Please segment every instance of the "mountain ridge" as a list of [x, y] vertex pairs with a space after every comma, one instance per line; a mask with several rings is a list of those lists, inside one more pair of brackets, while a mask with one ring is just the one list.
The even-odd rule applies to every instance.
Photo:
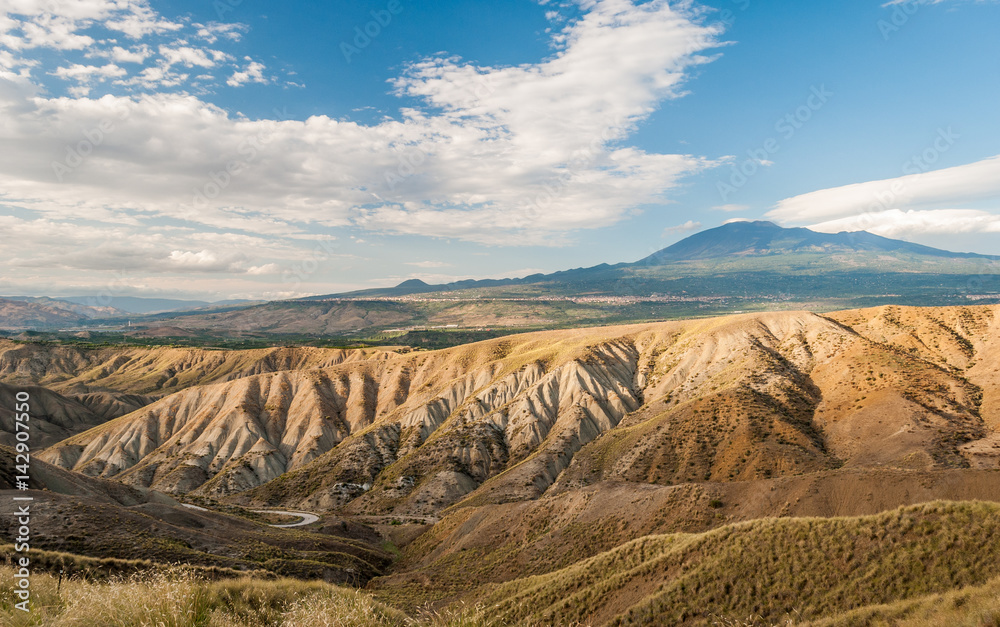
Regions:
[[583, 277], [624, 269], [639, 268], [688, 261], [718, 260], [723, 258], [765, 256], [793, 253], [904, 253], [948, 259], [999, 261], [1000, 256], [971, 253], [954, 252], [872, 234], [865, 231], [843, 232], [832, 234], [817, 232], [803, 227], [785, 228], [768, 221], [736, 221], [696, 233], [635, 262], [606, 263], [544, 274], [538, 273], [523, 277], [479, 280], [469, 279], [443, 284], [432, 285], [418, 279], [410, 279], [390, 288], [378, 288], [335, 294], [313, 296], [300, 299], [305, 301], [338, 298], [361, 298], [367, 296], [402, 296], [434, 292], [521, 285], [564, 280], [578, 280]]

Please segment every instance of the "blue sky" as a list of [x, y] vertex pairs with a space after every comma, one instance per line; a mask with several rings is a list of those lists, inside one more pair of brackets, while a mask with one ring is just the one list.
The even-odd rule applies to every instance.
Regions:
[[862, 229], [943, 248], [1000, 254], [1000, 61], [1000, 2], [965, 0], [814, 3], [738, 0], [685, 3], [580, 0], [576, 2], [297, 2], [279, 6], [250, 0], [8, 0], [0, 14], [0, 204], [0, 293], [42, 295], [112, 294], [206, 298], [281, 298], [392, 284], [414, 277], [432, 282], [524, 274], [638, 259], [687, 235], [735, 219], [761, 219], [830, 231]]

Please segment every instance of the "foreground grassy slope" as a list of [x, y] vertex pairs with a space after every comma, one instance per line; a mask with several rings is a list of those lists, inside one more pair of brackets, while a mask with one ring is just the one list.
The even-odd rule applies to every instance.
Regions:
[[1000, 578], [995, 578], [983, 585], [970, 586], [945, 593], [928, 595], [898, 602], [864, 607], [834, 617], [810, 622], [810, 627], [880, 627], [890, 625], [902, 627], [929, 627], [943, 625], [954, 627], [994, 627], [1000, 624]]
[[936, 471], [842, 469], [834, 471], [756, 481], [687, 484], [671, 486], [611, 482], [522, 502], [453, 509], [435, 525], [404, 547], [403, 556], [389, 575], [376, 579], [371, 586], [404, 609], [461, 597], [477, 586], [550, 573], [642, 537], [678, 533], [703, 533], [723, 526], [777, 516], [801, 518], [870, 516], [902, 507], [939, 500], [1000, 502], [1000, 472], [964, 469]]
[[[5, 625], [118, 625], [297, 626], [426, 625], [430, 626], [467, 625], [496, 626], [513, 624], [511, 617], [483, 604], [457, 607], [416, 619], [375, 600], [366, 593], [315, 582], [239, 578], [211, 582], [185, 569], [170, 572], [144, 573], [112, 580], [71, 578], [56, 592], [56, 578], [38, 571], [31, 580], [36, 602], [30, 615], [13, 610], [13, 570], [0, 567], [0, 622]], [[807, 622], [801, 612], [793, 612], [792, 623], [819, 627], [885, 625], [995, 625], [1000, 617], [1000, 579], [994, 578], [981, 585], [971, 585], [944, 592], [913, 597], [891, 603], [870, 605]], [[712, 605], [708, 609], [708, 623], [730, 625], [789, 624], [757, 613], [731, 614]], [[551, 619], [521, 618], [516, 625], [552, 624]], [[684, 543], [685, 537], [671, 537], [664, 545]], [[654, 624], [673, 624], [668, 617], [658, 616]], [[577, 624], [598, 624], [587, 621]]]
[[1000, 574], [1000, 504], [935, 502], [868, 517], [820, 519], [766, 519], [729, 526], [701, 534], [675, 534], [645, 537], [556, 572], [485, 588], [479, 599], [510, 625], [533, 619], [556, 624], [662, 625], [707, 624], [720, 617], [741, 618], [757, 615], [764, 624], [830, 618], [859, 607], [896, 602], [985, 583]]
[[164, 573], [103, 583], [92, 583], [73, 578], [64, 582], [57, 592], [57, 580], [49, 574], [32, 576], [32, 591], [35, 596], [32, 612], [26, 614], [12, 607], [18, 601], [13, 597], [14, 571], [10, 568], [0, 568], [0, 623], [10, 627], [34, 625], [61, 626], [122, 626], [159, 625], [175, 627], [195, 626], [224, 627], [248, 626], [259, 627], [395, 626], [407, 624], [408, 619], [404, 614], [378, 603], [363, 593], [317, 582], [310, 583], [288, 580], [264, 581], [247, 578], [210, 583], [179, 573]]
[[34, 600], [29, 614], [14, 608], [14, 569], [0, 566], [0, 623], [6, 627], [25, 627], [37, 625], [52, 627], [151, 627], [475, 627], [503, 627], [503, 623], [480, 607], [461, 608], [414, 618], [375, 600], [364, 592], [323, 583], [281, 579], [266, 581], [246, 577], [212, 582], [199, 577], [186, 569], [153, 572], [100, 582], [73, 577], [59, 584], [54, 576], [42, 573], [33, 574], [31, 588]]

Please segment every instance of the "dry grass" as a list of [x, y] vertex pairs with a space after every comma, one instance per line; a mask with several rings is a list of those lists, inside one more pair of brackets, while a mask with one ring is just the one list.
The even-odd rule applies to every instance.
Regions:
[[[270, 581], [248, 578], [211, 582], [187, 572], [163, 572], [114, 578], [103, 582], [86, 581], [76, 576], [63, 580], [61, 588], [53, 575], [37, 573], [31, 577], [32, 605], [29, 613], [15, 609], [14, 568], [0, 566], [0, 625], [7, 627], [45, 626], [50, 627], [442, 627], [504, 627], [507, 623], [485, 606], [460, 606], [439, 612], [426, 612], [418, 620], [379, 602], [363, 591], [338, 587], [330, 584], [283, 579]], [[524, 627], [531, 627], [535, 623], [525, 622]]]
[[809, 627], [880, 627], [889, 625], [903, 627], [936, 627], [942, 625], [953, 627], [1000, 627], [1000, 578], [995, 578], [981, 586], [972, 586], [941, 594], [934, 594], [890, 604], [865, 607], [831, 618], [811, 622]]
[[[582, 623], [626, 625], [727, 624], [719, 621], [758, 617], [749, 624], [782, 624], [836, 616], [851, 609], [918, 598], [982, 584], [1000, 572], [1000, 507], [994, 504], [938, 502], [860, 518], [808, 519], [767, 519], [734, 525], [699, 534], [675, 534], [642, 538], [559, 571], [487, 588], [480, 599], [511, 625], [525, 619], [557, 624]], [[854, 623], [849, 620], [838, 624], [895, 624], [890, 622]], [[929, 601], [927, 607], [936, 611], [942, 609]]]
[[105, 583], [93, 583], [74, 578], [63, 581], [61, 590], [57, 592], [57, 581], [52, 575], [38, 574], [32, 575], [33, 610], [27, 614], [14, 608], [13, 569], [0, 567], [0, 624], [12, 627], [39, 625], [58, 627], [181, 627], [194, 626], [217, 627], [273, 627], [396, 626], [410, 623], [410, 619], [403, 614], [376, 601], [364, 593], [317, 582], [308, 583], [290, 580], [264, 581], [247, 578], [209, 583], [190, 575], [164, 573], [115, 579]]

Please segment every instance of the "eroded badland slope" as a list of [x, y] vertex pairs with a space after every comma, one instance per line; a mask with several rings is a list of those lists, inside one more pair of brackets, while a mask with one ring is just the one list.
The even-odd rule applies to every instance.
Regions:
[[389, 573], [368, 585], [379, 598], [414, 613], [428, 601], [441, 606], [455, 600], [481, 604], [504, 624], [535, 621], [544, 624], [704, 624], [722, 616], [740, 620], [753, 613], [772, 621], [831, 618], [864, 605], [896, 616], [906, 608], [877, 606], [912, 599], [915, 607], [937, 594], [997, 578], [996, 505], [967, 503], [892, 509], [935, 500], [1000, 502], [1000, 306], [940, 308], [885, 307], [821, 315], [791, 312], [525, 334], [437, 351], [183, 351], [120, 361], [91, 353], [35, 356], [33, 370], [13, 358], [3, 377], [19, 372], [90, 411], [124, 401], [124, 394], [148, 394], [148, 404], [49, 447], [40, 457], [64, 469], [138, 488], [199, 496], [250, 506], [332, 512], [386, 529], [403, 550]]
[[13, 398], [16, 388], [31, 395], [34, 426], [33, 447], [44, 447], [139, 409], [168, 394], [191, 387], [219, 381], [228, 381], [262, 373], [314, 368], [391, 354], [387, 351], [296, 348], [285, 348], [231, 351], [165, 348], [108, 348], [90, 349], [70, 346], [26, 344], [0, 340], [0, 443], [13, 444]]
[[843, 468], [893, 468], [919, 470], [998, 467], [995, 428], [1000, 420], [996, 378], [998, 343], [996, 307], [917, 309], [889, 307], [824, 316], [801, 312], [742, 315], [695, 321], [534, 333], [433, 352], [364, 354], [337, 364], [259, 374], [181, 390], [135, 412], [74, 437], [45, 452], [45, 459], [64, 467], [140, 486], [220, 497], [239, 494], [244, 501], [324, 510], [344, 506], [354, 513], [435, 516], [448, 507], [520, 501], [614, 480], [664, 485], [755, 480]]

